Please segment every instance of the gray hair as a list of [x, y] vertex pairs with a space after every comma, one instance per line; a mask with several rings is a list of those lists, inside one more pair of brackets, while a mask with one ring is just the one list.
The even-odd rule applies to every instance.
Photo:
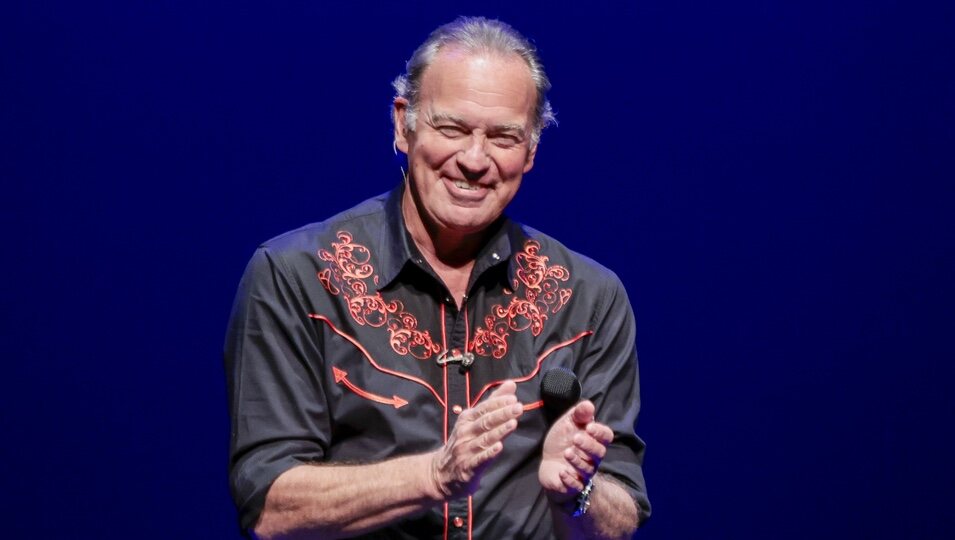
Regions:
[[433, 61], [442, 47], [449, 45], [461, 46], [468, 52], [494, 52], [502, 54], [516, 54], [527, 63], [537, 94], [534, 123], [531, 135], [532, 144], [536, 145], [540, 139], [541, 131], [551, 124], [556, 124], [556, 119], [546, 93], [551, 86], [534, 46], [511, 26], [501, 21], [479, 17], [460, 17], [452, 22], [442, 26], [433, 31], [424, 43], [418, 47], [406, 64], [406, 72], [395, 79], [392, 84], [398, 97], [406, 99], [410, 105], [406, 114], [406, 125], [408, 130], [415, 131], [418, 100], [423, 74]]

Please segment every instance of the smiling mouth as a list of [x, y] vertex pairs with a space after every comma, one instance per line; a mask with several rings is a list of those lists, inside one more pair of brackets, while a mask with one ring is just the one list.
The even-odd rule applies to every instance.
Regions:
[[476, 185], [472, 185], [465, 181], [461, 180], [453, 180], [453, 185], [461, 189], [472, 191], [476, 191], [480, 189], [480, 186]]

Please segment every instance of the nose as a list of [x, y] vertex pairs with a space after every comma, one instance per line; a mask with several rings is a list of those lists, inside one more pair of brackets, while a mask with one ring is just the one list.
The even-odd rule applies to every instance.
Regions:
[[467, 180], [475, 181], [481, 178], [488, 170], [490, 166], [490, 158], [486, 150], [487, 139], [482, 135], [473, 135], [469, 140], [469, 145], [457, 153], [457, 163], [460, 170]]

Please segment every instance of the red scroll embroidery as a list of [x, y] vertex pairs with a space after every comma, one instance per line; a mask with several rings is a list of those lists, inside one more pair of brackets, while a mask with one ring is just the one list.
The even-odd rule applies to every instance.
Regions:
[[516, 276], [513, 282], [513, 292], [505, 290], [505, 293], [513, 295], [508, 305], [497, 304], [491, 310], [491, 314], [485, 317], [483, 327], [477, 329], [469, 347], [474, 353], [499, 359], [506, 354], [508, 347], [508, 338], [510, 331], [521, 332], [529, 329], [534, 336], [539, 336], [548, 317], [548, 313], [555, 314], [566, 305], [572, 294], [572, 288], [561, 288], [560, 284], [569, 280], [570, 275], [565, 267], [558, 265], [548, 265], [549, 257], [539, 254], [540, 245], [537, 241], [529, 240], [525, 244], [523, 250], [514, 256], [517, 265]]
[[339, 231], [337, 235], [339, 242], [332, 242], [333, 253], [322, 248], [318, 253], [319, 258], [330, 263], [329, 267], [318, 272], [317, 277], [326, 290], [336, 296], [341, 294], [348, 304], [349, 313], [357, 324], [375, 327], [386, 327], [390, 336], [389, 343], [395, 352], [402, 355], [409, 355], [422, 360], [428, 359], [439, 352], [439, 346], [433, 342], [429, 331], [419, 331], [416, 317], [405, 311], [402, 303], [398, 300], [386, 301], [379, 292], [369, 294], [370, 284], [378, 286], [378, 277], [370, 263], [371, 253], [365, 246], [353, 242], [351, 234], [346, 231]]

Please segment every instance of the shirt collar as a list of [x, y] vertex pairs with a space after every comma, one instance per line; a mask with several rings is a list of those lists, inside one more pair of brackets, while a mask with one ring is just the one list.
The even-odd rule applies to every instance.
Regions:
[[[425, 265], [424, 258], [411, 238], [404, 221], [401, 205], [406, 182], [402, 182], [386, 195], [384, 210], [384, 221], [379, 242], [379, 251], [381, 257], [378, 289], [385, 289], [396, 279], [407, 263]], [[498, 221], [491, 225], [493, 231], [488, 241], [479, 252], [472, 273], [474, 277], [479, 276], [491, 268], [510, 261], [506, 275], [507, 282], [512, 282], [516, 269], [511, 256], [522, 247], [527, 237], [526, 233], [520, 225], [503, 215]]]
[[401, 202], [405, 184], [403, 181], [387, 194], [384, 207], [384, 221], [379, 242], [379, 252], [381, 256], [379, 289], [386, 288], [398, 275], [403, 268], [411, 260], [423, 260], [419, 251], [410, 238], [405, 225], [401, 209]]

